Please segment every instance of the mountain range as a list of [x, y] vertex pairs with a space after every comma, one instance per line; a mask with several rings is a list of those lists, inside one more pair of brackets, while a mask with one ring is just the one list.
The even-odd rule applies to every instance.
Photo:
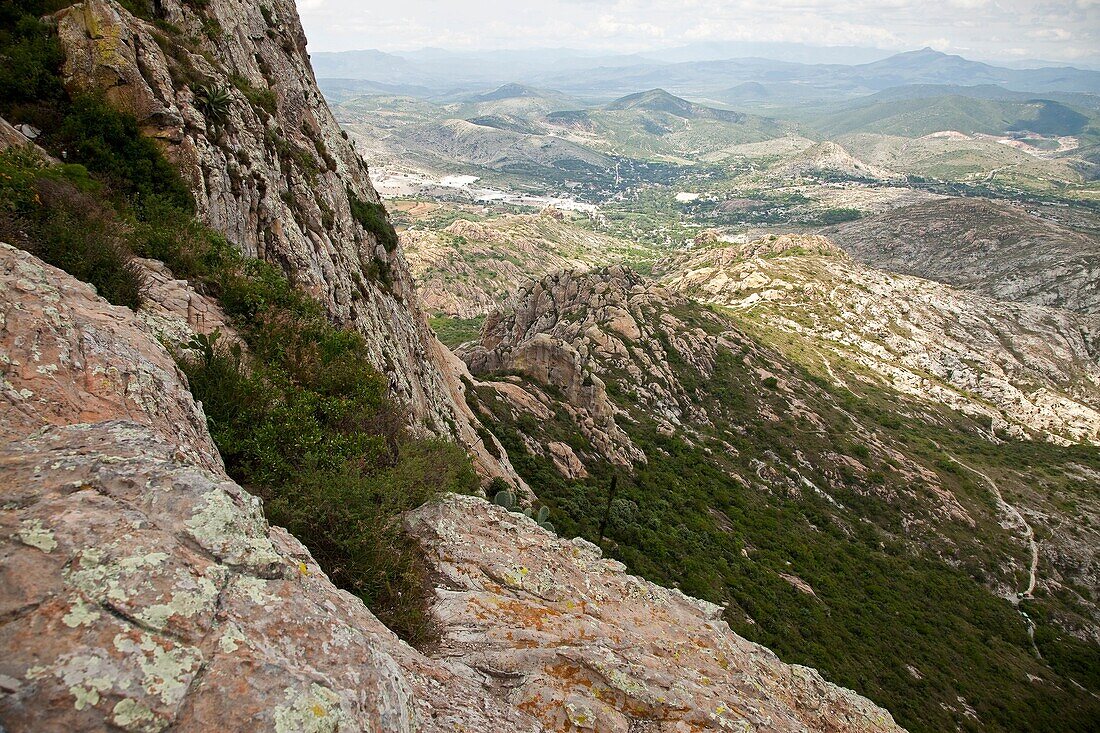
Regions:
[[684, 61], [664, 61], [638, 56], [596, 57], [564, 52], [494, 52], [459, 54], [429, 53], [398, 55], [376, 51], [320, 52], [311, 55], [318, 78], [349, 79], [429, 87], [439, 94], [454, 89], [483, 87], [517, 81], [556, 89], [590, 98], [619, 96], [643, 88], [663, 87], [677, 94], [716, 95], [744, 82], [803, 85], [822, 93], [856, 96], [902, 85], [939, 84], [969, 86], [993, 84], [1009, 90], [1033, 93], [1054, 92], [1100, 93], [1100, 72], [1064, 66], [1023, 69], [1000, 67], [925, 48], [859, 64], [809, 63], [752, 57]]

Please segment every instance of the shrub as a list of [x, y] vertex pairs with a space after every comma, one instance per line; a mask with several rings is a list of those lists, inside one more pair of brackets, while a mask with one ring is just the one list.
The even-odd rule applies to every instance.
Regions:
[[[479, 484], [467, 456], [454, 444], [414, 439], [405, 434], [400, 414], [386, 395], [386, 381], [370, 367], [361, 336], [329, 326], [313, 309], [277, 308], [253, 322], [242, 322], [252, 355], [247, 359], [239, 346], [222, 344], [216, 336], [194, 340], [180, 360], [194, 394], [205, 406], [212, 434], [231, 476], [264, 498], [269, 521], [287, 528], [309, 548], [320, 565], [338, 586], [358, 595], [389, 627], [414, 644], [426, 644], [432, 636], [423, 566], [415, 544], [403, 535], [399, 515], [447, 491], [473, 493]], [[288, 291], [262, 282], [253, 289], [265, 303], [284, 300]]]
[[45, 261], [94, 286], [99, 294], [113, 304], [137, 308], [141, 303], [145, 284], [142, 272], [136, 265], [126, 240], [126, 231], [111, 208], [89, 192], [96, 188], [82, 167], [73, 165], [50, 169], [29, 151], [10, 150], [0, 153], [0, 193], [5, 204], [0, 213], [0, 236]]
[[240, 90], [254, 107], [265, 112], [270, 116], [274, 116], [277, 111], [277, 98], [273, 90], [269, 89], [259, 89], [253, 86], [245, 77], [234, 74], [231, 78], [232, 83]]
[[56, 132], [50, 135], [49, 143], [52, 148], [65, 154], [66, 158], [80, 163], [110, 186], [116, 193], [124, 196], [129, 204], [139, 207], [147, 198], [158, 197], [178, 208], [189, 212], [194, 210], [193, 198], [176, 169], [166, 160], [152, 141], [142, 135], [134, 117], [114, 110], [101, 99], [93, 96], [83, 96], [76, 99]]
[[56, 102], [64, 98], [64, 92], [56, 71], [63, 61], [63, 54], [57, 41], [47, 25], [38, 20], [37, 11], [47, 12], [53, 8], [45, 3], [6, 3], [0, 4], [0, 87], [0, 114], [10, 116], [13, 108], [20, 104], [33, 103], [38, 104]]
[[349, 188], [347, 192], [353, 218], [367, 231], [373, 234], [388, 252], [394, 251], [398, 245], [398, 235], [389, 220], [384, 205], [359, 199]]

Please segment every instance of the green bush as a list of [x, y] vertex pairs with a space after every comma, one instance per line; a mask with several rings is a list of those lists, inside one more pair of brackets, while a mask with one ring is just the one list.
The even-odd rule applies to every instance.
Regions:
[[193, 198], [176, 169], [166, 160], [152, 141], [143, 136], [133, 116], [113, 110], [104, 100], [91, 96], [76, 98], [57, 130], [48, 136], [49, 147], [69, 160], [80, 163], [105, 183], [128, 204], [138, 208], [148, 199], [157, 197], [182, 210], [193, 211]]
[[0, 114], [10, 118], [13, 110], [25, 104], [42, 105], [56, 104], [64, 98], [64, 91], [57, 72], [64, 59], [59, 43], [49, 27], [38, 18], [68, 3], [23, 1], [0, 3]]
[[413, 439], [405, 433], [400, 413], [386, 395], [386, 382], [370, 365], [362, 337], [330, 326], [316, 310], [298, 301], [289, 287], [274, 285], [270, 272], [265, 279], [232, 287], [256, 296], [239, 303], [266, 303], [264, 313], [251, 321], [239, 321], [252, 356], [238, 346], [219, 344], [217, 338], [196, 339], [180, 360], [194, 394], [204, 405], [212, 434], [232, 477], [265, 499], [265, 511], [270, 521], [287, 528], [308, 547], [320, 565], [338, 586], [358, 595], [389, 627], [413, 644], [426, 644], [431, 638], [424, 568], [415, 545], [402, 532], [399, 515], [447, 491], [473, 493], [479, 485], [467, 455], [454, 444]]
[[394, 251], [398, 245], [398, 235], [389, 220], [384, 205], [359, 199], [349, 188], [347, 193], [351, 208], [352, 217], [367, 231], [375, 235], [379, 241], [388, 252]]
[[97, 189], [82, 167], [74, 165], [50, 168], [28, 150], [10, 150], [0, 153], [0, 230], [0, 238], [31, 252], [41, 259], [94, 286], [99, 294], [113, 304], [138, 308], [143, 300], [144, 275], [133, 261], [133, 254], [128, 245], [126, 228], [118, 220], [113, 209], [92, 192]]
[[277, 97], [272, 89], [259, 89], [253, 86], [245, 77], [235, 74], [230, 77], [232, 82], [246, 97], [253, 107], [266, 112], [268, 116], [274, 116], [277, 111]]

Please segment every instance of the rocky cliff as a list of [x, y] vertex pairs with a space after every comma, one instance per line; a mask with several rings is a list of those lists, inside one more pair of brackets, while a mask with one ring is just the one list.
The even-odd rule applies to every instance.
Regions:
[[[826, 668], [845, 656], [866, 694], [897, 713], [909, 705], [930, 729], [949, 729], [1002, 696], [1058, 695], [1062, 682], [1032, 687], [1059, 652], [1028, 645], [1028, 632], [1074, 637], [1087, 655], [1100, 631], [1094, 552], [1100, 508], [1091, 489], [1100, 477], [1094, 446], [1062, 442], [1090, 439], [1096, 368], [1080, 314], [996, 301], [933, 283], [861, 267], [825, 237], [775, 237], [733, 247], [702, 249], [666, 263], [662, 283], [620, 266], [552, 274], [523, 285], [486, 323], [480, 343], [460, 350], [475, 375], [476, 410], [507, 447], [515, 466], [535, 485], [556, 526], [591, 538], [644, 574], [726, 605], [724, 617], [738, 633]], [[484, 639], [477, 653], [452, 652], [492, 670], [498, 649], [527, 642], [449, 618], [481, 591], [466, 578], [440, 595], [438, 613], [445, 621], [445, 643]], [[971, 642], [982, 647], [981, 659], [967, 662], [974, 684], [959, 681], [946, 659]], [[1009, 642], [991, 655], [965, 620], [989, 611], [979, 636], [1000, 625]], [[550, 690], [499, 680], [517, 695], [561, 699], [551, 671], [540, 672]], [[885, 659], [898, 666], [884, 676], [905, 681], [876, 688], [863, 671]], [[949, 693], [913, 699], [912, 685], [941, 675]], [[913, 635], [928, 617], [955, 628], [944, 636]], [[1090, 709], [1088, 693], [1069, 692], [1066, 709]], [[1000, 664], [1029, 666], [1029, 679], [1002, 674]], [[474, 617], [498, 618], [497, 606], [486, 604]], [[1040, 632], [1031, 625], [1038, 613], [1054, 622]], [[542, 624], [572, 623], [551, 614]], [[980, 725], [999, 728], [987, 712]]]
[[[485, 473], [515, 478], [506, 459], [486, 452], [462, 398], [461, 367], [437, 342], [416, 305], [412, 281], [401, 250], [386, 235], [380, 207], [365, 166], [335, 122], [316, 85], [306, 51], [306, 41], [292, 0], [277, 0], [260, 4], [213, 0], [201, 3], [161, 0], [148, 19], [137, 18], [113, 0], [86, 0], [57, 13], [56, 24], [66, 58], [63, 71], [67, 88], [103, 93], [112, 105], [135, 115], [144, 133], [156, 139], [190, 184], [201, 219], [248, 254], [278, 264], [295, 284], [321, 301], [335, 320], [364, 334], [377, 367], [388, 376], [398, 399], [409, 406], [416, 422], [433, 433], [456, 437], [472, 451]], [[374, 207], [374, 223], [352, 211]]]
[[16, 249], [0, 244], [0, 440], [0, 651], [0, 724], [7, 731], [281, 730], [538, 730], [537, 723], [403, 644], [354, 597], [333, 587], [300, 542], [264, 521], [258, 501], [226, 477], [203, 416], [155, 332], [129, 309], [107, 305], [90, 287]]

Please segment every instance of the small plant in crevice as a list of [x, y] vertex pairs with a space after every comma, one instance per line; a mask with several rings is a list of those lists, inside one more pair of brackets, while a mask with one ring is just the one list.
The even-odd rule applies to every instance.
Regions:
[[196, 87], [195, 92], [196, 105], [213, 127], [220, 128], [227, 122], [231, 105], [233, 100], [229, 90], [225, 87], [213, 84], [204, 84]]
[[398, 236], [392, 224], [389, 220], [385, 207], [381, 204], [362, 200], [349, 188], [347, 194], [353, 218], [367, 231], [373, 234], [388, 252], [392, 252], [398, 247]]

